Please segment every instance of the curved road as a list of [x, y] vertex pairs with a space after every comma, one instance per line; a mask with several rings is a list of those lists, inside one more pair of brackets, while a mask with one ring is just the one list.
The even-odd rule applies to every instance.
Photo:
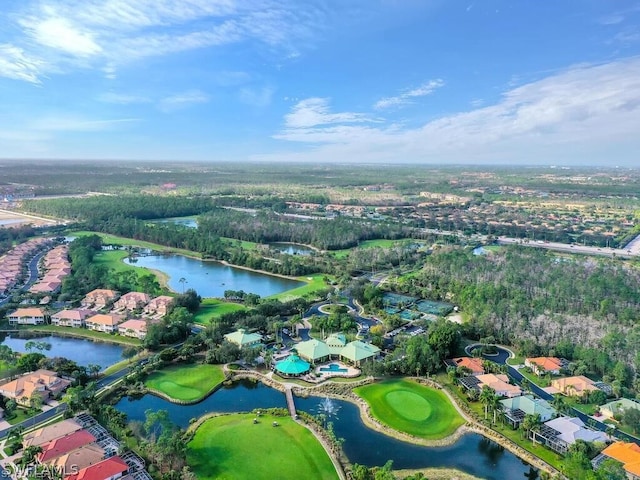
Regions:
[[[507, 365], [507, 373], [516, 384], [520, 385], [525, 378], [517, 369], [507, 364], [506, 361], [513, 353], [506, 349], [501, 347], [497, 347], [499, 352], [498, 356], [487, 356], [483, 355], [483, 358], [493, 361], [499, 364]], [[585, 414], [571, 406], [571, 414], [583, 421], [586, 425], [603, 432], [607, 431], [609, 425]], [[529, 389], [537, 396], [552, 403], [554, 397], [535, 384], [529, 381]], [[614, 434], [617, 438], [640, 445], [640, 439], [626, 433], [618, 429], [616, 429]], [[479, 343], [465, 347], [465, 351], [469, 354], [474, 349], [481, 345]]]

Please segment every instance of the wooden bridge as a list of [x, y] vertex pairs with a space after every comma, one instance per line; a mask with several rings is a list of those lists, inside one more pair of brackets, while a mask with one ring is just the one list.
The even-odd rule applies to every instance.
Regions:
[[287, 404], [288, 409], [290, 414], [292, 418], [296, 419], [297, 417], [296, 408], [295, 406], [294, 399], [292, 391], [291, 386], [287, 385], [285, 388], [285, 393]]

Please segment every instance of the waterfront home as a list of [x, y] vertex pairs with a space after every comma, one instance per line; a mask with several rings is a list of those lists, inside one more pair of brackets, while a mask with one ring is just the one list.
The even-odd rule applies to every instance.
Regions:
[[87, 431], [85, 430], [80, 430], [65, 436], [59, 437], [46, 443], [41, 446], [42, 451], [36, 456], [36, 458], [40, 464], [45, 464], [52, 462], [61, 456], [80, 448], [93, 443], [96, 441], [96, 437]]
[[556, 411], [547, 401], [536, 398], [532, 395], [528, 394], [512, 398], [508, 398], [500, 401], [503, 406], [505, 419], [514, 429], [518, 428], [520, 424], [524, 419], [526, 415], [539, 415], [542, 422], [548, 421], [557, 415]]
[[128, 310], [132, 311], [134, 310], [141, 309], [149, 303], [151, 299], [149, 295], [145, 293], [141, 292], [130, 292], [123, 295], [115, 302], [113, 307], [118, 310]]
[[572, 376], [574, 377], [569, 377], [552, 380], [551, 385], [553, 387], [566, 396], [575, 396], [579, 397], [591, 391], [599, 390], [594, 381], [584, 376]]
[[18, 404], [25, 405], [29, 405], [31, 398], [37, 395], [44, 401], [48, 400], [51, 397], [58, 397], [71, 383], [71, 381], [59, 377], [56, 372], [42, 369], [23, 375], [14, 380], [0, 385], [0, 394], [7, 398], [14, 399]]
[[640, 480], [640, 446], [634, 443], [615, 442], [603, 450], [592, 462], [592, 463], [596, 469], [605, 459], [612, 459], [622, 463], [626, 474], [629, 480]]
[[102, 461], [79, 470], [78, 473], [69, 476], [66, 480], [116, 480], [121, 478], [128, 473], [129, 467], [125, 461], [120, 456], [113, 456]]
[[91, 307], [95, 309], [100, 309], [104, 308], [109, 304], [115, 301], [119, 297], [119, 293], [113, 290], [105, 289], [96, 289], [86, 294], [81, 305]]
[[350, 342], [340, 351], [340, 359], [350, 363], [358, 367], [362, 364], [362, 362], [374, 359], [380, 353], [380, 349], [376, 346], [371, 344], [362, 342], [358, 340]]
[[510, 384], [508, 376], [504, 374], [483, 374], [475, 376], [477, 380], [477, 389], [481, 391], [484, 386], [486, 386], [494, 390], [497, 395], [503, 397], [509, 397], [509, 398], [518, 396], [522, 394], [520, 387]]
[[125, 336], [137, 338], [142, 340], [146, 336], [147, 330], [147, 323], [145, 320], [135, 319], [130, 319], [118, 325], [118, 333]]
[[632, 399], [620, 398], [599, 407], [601, 413], [605, 418], [610, 419], [616, 416], [622, 415], [625, 410], [632, 409], [640, 410], [640, 402]]
[[30, 446], [41, 446], [57, 438], [67, 435], [82, 429], [83, 427], [73, 419], [66, 419], [59, 422], [46, 426], [25, 434], [23, 438], [23, 446], [26, 448]]
[[82, 309], [66, 309], [56, 313], [51, 316], [51, 321], [52, 325], [70, 327], [80, 328], [85, 326], [85, 319], [96, 313], [94, 311]]
[[174, 298], [169, 296], [164, 295], [154, 298], [148, 302], [144, 309], [144, 313], [147, 315], [156, 315], [163, 316], [167, 314], [171, 306], [174, 304], [175, 300]]
[[325, 362], [329, 359], [331, 355], [328, 347], [325, 342], [315, 339], [310, 339], [310, 340], [298, 343], [296, 349], [300, 358], [312, 364]]
[[107, 454], [103, 448], [96, 444], [88, 444], [60, 456], [50, 463], [60, 471], [67, 472], [78, 471], [97, 463], [104, 459]]
[[456, 368], [461, 367], [468, 369], [472, 375], [480, 375], [485, 373], [483, 362], [481, 358], [469, 357], [459, 357], [445, 360], [445, 366], [452, 367]]
[[535, 442], [541, 443], [557, 453], [562, 454], [566, 454], [570, 446], [578, 440], [582, 440], [588, 442], [606, 442], [610, 439], [604, 432], [598, 431], [586, 427], [583, 421], [575, 417], [558, 417], [543, 424], [539, 430], [532, 430], [530, 433], [530, 439]]
[[42, 309], [38, 308], [19, 308], [7, 316], [10, 324], [15, 325], [40, 325], [45, 323], [45, 314]]
[[530, 368], [532, 372], [539, 376], [549, 373], [555, 375], [559, 375], [560, 371], [563, 367], [563, 363], [561, 359], [554, 357], [536, 357], [532, 358], [525, 358], [525, 366]]
[[255, 333], [247, 333], [246, 330], [242, 328], [223, 336], [226, 340], [236, 345], [241, 349], [255, 347], [260, 345], [262, 341], [262, 335]]
[[113, 314], [96, 314], [86, 319], [85, 322], [87, 328], [93, 330], [105, 332], [109, 333], [113, 333], [118, 331], [118, 326], [124, 319], [123, 315]]

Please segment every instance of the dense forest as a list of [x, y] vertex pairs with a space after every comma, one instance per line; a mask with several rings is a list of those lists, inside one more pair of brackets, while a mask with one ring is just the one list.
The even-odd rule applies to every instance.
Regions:
[[164, 196], [142, 195], [112, 196], [99, 195], [85, 198], [65, 198], [49, 199], [45, 202], [32, 200], [25, 200], [23, 204], [26, 210], [43, 215], [56, 217], [85, 223], [89, 225], [94, 225], [117, 218], [128, 218], [144, 220], [195, 215], [202, 213], [212, 208], [212, 202], [210, 197]]
[[487, 255], [477, 256], [466, 250], [443, 249], [428, 257], [423, 268], [411, 276], [402, 278], [390, 288], [416, 296], [454, 302], [466, 312], [478, 330], [493, 335], [501, 342], [512, 344], [529, 341], [546, 351], [570, 337], [574, 343], [592, 347], [603, 347], [612, 357], [640, 367], [640, 326], [636, 323], [640, 315], [640, 299], [637, 290], [640, 279], [640, 272], [624, 263], [613, 260], [578, 256], [558, 256], [543, 250], [512, 247]]

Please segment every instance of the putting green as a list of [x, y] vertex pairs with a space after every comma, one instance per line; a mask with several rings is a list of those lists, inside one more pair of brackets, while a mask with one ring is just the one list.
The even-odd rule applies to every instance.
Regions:
[[355, 393], [366, 401], [374, 418], [393, 429], [402, 432], [431, 440], [441, 439], [453, 433], [465, 422], [443, 392], [405, 379], [399, 379], [368, 385], [354, 389]]
[[197, 364], [180, 364], [170, 366], [151, 374], [147, 379], [145, 383], [148, 388], [159, 391], [174, 399], [189, 402], [196, 401], [205, 397], [213, 388], [224, 380], [224, 375], [219, 365]]
[[[187, 463], [193, 470], [199, 480], [227, 479], [232, 480], [293, 480], [304, 479], [333, 480], [339, 478], [329, 456], [311, 432], [288, 417], [275, 417], [268, 415], [261, 415], [257, 424], [253, 423], [254, 414], [234, 414], [219, 416], [206, 420], [197, 430], [192, 440], [187, 444]], [[274, 421], [278, 422], [279, 426], [272, 426]]]
[[429, 418], [432, 412], [431, 404], [424, 398], [412, 392], [406, 391], [392, 391], [387, 393], [385, 398], [388, 404], [400, 415], [408, 420], [417, 421], [423, 421]]

